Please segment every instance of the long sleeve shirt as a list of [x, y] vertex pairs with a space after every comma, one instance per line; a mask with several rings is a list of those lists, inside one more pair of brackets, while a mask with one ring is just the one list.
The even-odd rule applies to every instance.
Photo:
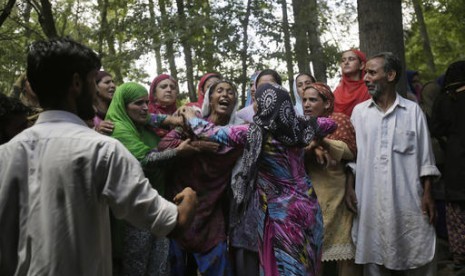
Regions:
[[165, 236], [175, 227], [177, 218], [177, 207], [161, 197], [144, 176], [139, 162], [115, 139], [101, 135], [86, 126], [84, 122], [74, 114], [62, 111], [44, 111], [34, 126], [24, 131], [0, 148], [0, 275], [112, 275], [109, 207], [117, 218], [126, 220], [137, 227], [148, 229], [156, 236]]

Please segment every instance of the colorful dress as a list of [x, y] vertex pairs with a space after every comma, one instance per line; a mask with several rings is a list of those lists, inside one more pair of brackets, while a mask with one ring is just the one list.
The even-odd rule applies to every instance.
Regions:
[[[257, 215], [261, 266], [271, 266], [277, 269], [273, 274], [303, 275], [316, 274], [319, 267], [319, 260], [321, 256], [323, 229], [322, 215], [310, 179], [306, 174], [302, 161], [303, 155], [303, 149], [298, 147], [288, 148], [270, 136], [266, 138], [258, 164], [258, 173], [256, 185], [259, 196], [259, 206]], [[247, 136], [248, 126], [244, 125], [216, 128], [201, 119], [193, 119], [189, 122], [196, 134], [208, 137], [213, 140], [233, 146], [244, 144]], [[275, 267], [267, 262], [277, 262]]]

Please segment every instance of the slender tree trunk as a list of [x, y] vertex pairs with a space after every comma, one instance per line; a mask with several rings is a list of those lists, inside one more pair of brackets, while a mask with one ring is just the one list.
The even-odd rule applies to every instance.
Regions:
[[308, 2], [301, 0], [292, 0], [293, 12], [295, 21], [293, 30], [295, 37], [295, 51], [297, 64], [300, 72], [309, 72], [310, 74], [310, 69], [309, 65], [310, 61], [309, 54], [309, 48], [307, 34], [306, 30], [309, 25], [308, 21], [310, 17], [308, 15], [309, 11]]
[[[113, 58], [117, 56], [115, 45], [115, 39], [112, 31], [110, 31], [110, 30], [106, 14], [108, 12], [105, 12], [105, 17], [101, 17], [101, 26], [104, 38], [104, 40], [106, 40], [108, 46], [108, 50], [109, 56]], [[110, 63], [107, 63], [110, 70], [114, 75], [113, 78], [114, 76], [115, 83], [123, 83], [123, 78], [120, 66], [119, 65], [112, 62], [108, 62]], [[103, 0], [102, 4], [105, 9], [108, 10], [109, 6], [109, 1], [107, 0]]]
[[[293, 87], [293, 74], [294, 76], [293, 69], [293, 65], [292, 50], [290, 42], [290, 35], [288, 18], [287, 11], [287, 5], [286, 0], [281, 0], [281, 3], [283, 19], [282, 24], [284, 36], [285, 52], [286, 50], [285, 55], [287, 66], [287, 71], [289, 83], [289, 91], [292, 91]], [[294, 93], [290, 93], [291, 97], [294, 98], [293, 94]]]
[[0, 15], [0, 27], [1, 27], [10, 14], [15, 4], [16, 0], [8, 0], [8, 1], [4, 7]]
[[426, 62], [431, 73], [435, 74], [436, 72], [434, 57], [431, 48], [429, 37], [423, 15], [421, 0], [412, 0], [413, 5], [418, 23], [421, 37], [423, 44], [423, 48], [426, 61]]
[[213, 72], [215, 67], [215, 62], [214, 57], [215, 49], [213, 39], [213, 23], [210, 15], [211, 13], [211, 9], [210, 4], [208, 0], [202, 0], [201, 3], [203, 18], [206, 23], [203, 29], [203, 37], [202, 41], [203, 47], [203, 53], [202, 57], [204, 62], [204, 67], [203, 69], [207, 72]]
[[193, 83], [193, 66], [191, 48], [189, 40], [189, 36], [188, 27], [186, 23], [186, 18], [184, 8], [184, 4], [183, 0], [176, 0], [178, 11], [179, 25], [179, 29], [181, 32], [180, 36], [181, 38], [181, 43], [183, 50], [186, 66], [186, 72], [188, 91], [189, 98], [191, 102], [195, 102], [197, 98], [196, 92]]
[[241, 72], [241, 79], [242, 89], [241, 100], [242, 104], [245, 104], [246, 98], [246, 91], [248, 78], [247, 73], [247, 67], [248, 51], [247, 53], [248, 45], [248, 29], [249, 19], [251, 12], [251, 6], [252, 0], [247, 0], [246, 12], [242, 21], [243, 37], [241, 55], [241, 61], [242, 65]]
[[173, 78], [177, 79], [178, 72], [176, 67], [175, 58], [175, 52], [173, 44], [174, 44], [174, 33], [171, 31], [175, 28], [168, 18], [166, 11], [166, 0], [159, 0], [159, 4], [161, 16], [162, 20], [161, 19], [162, 24], [161, 25], [162, 33], [164, 38], [166, 49], [165, 59], [168, 60], [170, 70], [170, 74]]
[[105, 33], [108, 28], [107, 25], [107, 17], [108, 1], [102, 0], [98, 0], [98, 6], [100, 13], [100, 27], [98, 33], [98, 52], [99, 56], [102, 56], [103, 54], [104, 32]]
[[[405, 71], [405, 52], [403, 36], [402, 13], [401, 0], [358, 0], [357, 4], [358, 8], [359, 31], [360, 41], [360, 48], [369, 56], [382, 52], [391, 52], [401, 59], [403, 67]], [[401, 78], [397, 85], [397, 91], [403, 95], [405, 95], [407, 87], [406, 75], [402, 72]]]
[[151, 28], [152, 32], [152, 37], [153, 49], [155, 53], [157, 75], [158, 75], [162, 74], [163, 70], [161, 54], [161, 43], [160, 41], [161, 27], [156, 17], [154, 7], [154, 2], [153, 0], [149, 0], [148, 5], [149, 3], [149, 10], [151, 22], [155, 25]]
[[38, 15], [38, 20], [41, 27], [43, 31], [47, 38], [54, 38], [58, 36], [57, 33], [54, 19], [52, 11], [52, 6], [49, 0], [40, 0], [40, 2], [39, 2], [35, 0], [29, 0], [27, 1], [30, 6], [34, 8]]
[[318, 81], [322, 82], [326, 82], [326, 71], [327, 67], [324, 56], [323, 49], [320, 39], [319, 22], [317, 4], [317, 0], [309, 0], [309, 11], [312, 11], [312, 16], [310, 16], [310, 21], [307, 27], [307, 33], [309, 41], [310, 57], [311, 61], [313, 62], [314, 76]]

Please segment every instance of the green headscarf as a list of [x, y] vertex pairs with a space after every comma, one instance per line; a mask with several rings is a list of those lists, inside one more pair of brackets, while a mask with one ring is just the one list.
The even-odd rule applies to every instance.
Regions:
[[105, 119], [114, 122], [114, 129], [111, 136], [117, 139], [140, 161], [146, 156], [148, 152], [157, 147], [160, 138], [152, 132], [141, 126], [136, 126], [132, 120], [128, 115], [126, 111], [126, 106], [130, 103], [140, 98], [148, 95], [147, 89], [138, 83], [130, 82], [121, 85], [117, 88], [106, 115]]

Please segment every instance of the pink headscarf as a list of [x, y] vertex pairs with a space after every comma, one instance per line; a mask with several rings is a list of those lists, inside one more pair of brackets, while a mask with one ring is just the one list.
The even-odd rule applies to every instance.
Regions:
[[156, 88], [159, 83], [164, 80], [168, 79], [171, 80], [178, 88], [178, 84], [177, 82], [174, 78], [167, 74], [162, 74], [153, 79], [153, 80], [150, 87], [149, 96], [149, 111], [150, 113], [161, 114], [172, 115], [177, 109], [176, 101], [172, 104], [167, 106], [163, 106], [158, 103], [155, 97], [156, 93]]
[[208, 73], [204, 75], [203, 75], [199, 82], [197, 91], [198, 101], [196, 102], [187, 103], [186, 106], [195, 106], [201, 109], [202, 107], [206, 91], [204, 86], [209, 78], [215, 77], [221, 79], [221, 75], [220, 75], [217, 73]]

